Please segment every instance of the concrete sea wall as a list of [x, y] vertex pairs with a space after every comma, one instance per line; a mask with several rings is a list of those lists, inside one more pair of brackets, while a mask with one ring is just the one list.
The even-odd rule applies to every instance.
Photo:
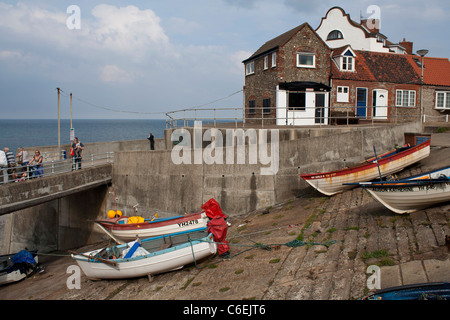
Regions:
[[[339, 169], [354, 164], [373, 155], [373, 145], [381, 153], [403, 144], [405, 132], [421, 132], [420, 123], [399, 124], [401, 125], [342, 127], [307, 128], [277, 127], [279, 160], [274, 174], [263, 175], [260, 170], [268, 167], [260, 158], [261, 145], [255, 146], [246, 142], [244, 149], [244, 163], [209, 164], [203, 160], [194, 165], [194, 151], [200, 151], [203, 155], [211, 141], [202, 141], [200, 149], [187, 150], [192, 164], [176, 164], [173, 160], [173, 146], [170, 129], [166, 131], [166, 139], [157, 139], [155, 151], [150, 151], [148, 141], [144, 140], [86, 144], [85, 155], [108, 152], [114, 152], [114, 162], [112, 170], [112, 182], [95, 188], [68, 195], [0, 216], [0, 254], [14, 253], [24, 248], [37, 249], [41, 252], [70, 249], [94, 242], [105, 236], [94, 224], [92, 220], [105, 217], [108, 210], [117, 208], [127, 215], [138, 215], [150, 217], [157, 213], [162, 217], [198, 211], [203, 203], [212, 198], [217, 200], [226, 214], [230, 216], [237, 216], [309, 193], [312, 189], [300, 178], [298, 174]], [[229, 147], [237, 162], [239, 152], [237, 146]], [[43, 151], [57, 151], [57, 146], [37, 148]], [[218, 129], [226, 143], [226, 131], [231, 129]], [[275, 149], [273, 144], [268, 144], [268, 154]], [[258, 161], [250, 163], [249, 156], [255, 157]], [[269, 130], [269, 140], [276, 136]], [[209, 128], [202, 128], [202, 136]], [[138, 213], [132, 209], [137, 203]], [[227, 154], [227, 148], [223, 148], [223, 155]]]
[[[223, 164], [206, 164], [205, 161], [195, 164], [193, 154], [196, 150], [188, 150], [191, 154], [191, 164], [175, 164], [172, 158], [173, 150], [147, 151], [125, 151], [115, 153], [112, 184], [116, 198], [116, 204], [112, 198], [107, 200], [107, 205], [112, 208], [116, 205], [127, 215], [135, 214], [132, 207], [138, 204], [138, 214], [148, 218], [156, 213], [163, 216], [199, 211], [202, 204], [214, 197], [221, 205], [226, 214], [230, 216], [243, 214], [258, 209], [266, 208], [279, 202], [291, 199], [311, 190], [306, 183], [300, 178], [298, 174], [340, 169], [354, 164], [373, 155], [374, 145], [378, 153], [384, 152], [404, 143], [404, 132], [420, 132], [420, 123], [410, 123], [393, 126], [360, 127], [294, 128], [279, 128], [279, 168], [275, 175], [260, 175], [261, 168], [267, 167], [259, 162], [250, 165], [248, 160], [251, 152], [256, 151], [249, 144], [245, 146], [245, 164], [227, 164], [225, 160]], [[166, 144], [169, 149], [174, 147], [167, 142], [170, 135], [169, 130], [166, 134]], [[210, 142], [202, 141], [203, 153]], [[224, 138], [227, 129], [220, 129]], [[190, 139], [196, 134], [190, 129]], [[234, 147], [235, 159], [238, 148]], [[202, 134], [209, 128], [202, 128]], [[227, 152], [225, 147], [223, 154]]]

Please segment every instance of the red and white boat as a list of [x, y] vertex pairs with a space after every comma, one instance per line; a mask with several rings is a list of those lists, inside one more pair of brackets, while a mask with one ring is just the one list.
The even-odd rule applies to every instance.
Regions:
[[110, 234], [114, 238], [124, 242], [135, 240], [137, 238], [143, 239], [153, 237], [188, 231], [206, 227], [209, 220], [205, 212], [199, 212], [166, 218], [146, 219], [142, 222], [132, 223], [131, 217], [123, 216], [110, 219], [104, 219], [95, 221], [105, 232]]
[[300, 175], [303, 179], [320, 192], [328, 196], [336, 194], [355, 187], [355, 185], [343, 185], [366, 181], [370, 181], [376, 178], [384, 177], [393, 174], [402, 170], [406, 167], [411, 165], [429, 156], [430, 152], [430, 140], [412, 147], [407, 146], [400, 149], [393, 150], [379, 156], [367, 160], [363, 163], [354, 167], [333, 171], [320, 173], [306, 174]]

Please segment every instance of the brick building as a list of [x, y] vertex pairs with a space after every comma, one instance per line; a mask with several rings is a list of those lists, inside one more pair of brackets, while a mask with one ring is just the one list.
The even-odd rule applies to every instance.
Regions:
[[[416, 108], [421, 104], [418, 99], [420, 92], [420, 76], [415, 69], [410, 55], [402, 54], [353, 50], [349, 45], [333, 51], [332, 77], [331, 112], [334, 119], [346, 119], [348, 114], [353, 118], [360, 119], [404, 121], [418, 120], [420, 116]], [[352, 57], [352, 67], [345, 66], [345, 57]]]
[[[378, 20], [362, 19], [360, 24], [352, 20], [341, 7], [333, 7], [327, 13], [315, 31], [307, 22], [263, 44], [255, 53], [245, 60], [244, 111], [245, 122], [284, 125], [318, 125], [334, 123], [342, 119], [384, 121], [411, 121], [420, 119], [421, 112], [429, 116], [448, 112], [450, 108], [450, 65], [448, 59], [424, 58], [424, 86], [421, 85], [421, 58], [413, 53], [413, 43], [405, 40], [397, 44], [392, 43], [380, 32]], [[422, 110], [422, 91], [424, 109]]]
[[[450, 61], [446, 58], [442, 58], [424, 57], [423, 64], [424, 64], [423, 91], [423, 104], [424, 108], [423, 113], [425, 122], [444, 121], [450, 122]], [[421, 59], [416, 57], [411, 57], [412, 63], [411, 63], [415, 68], [417, 73], [421, 75]]]
[[265, 43], [251, 56], [243, 62], [245, 66], [245, 84], [244, 88], [245, 116], [247, 122], [286, 125], [301, 125], [319, 123], [323, 123], [328, 116], [329, 90], [331, 65], [330, 56], [331, 50], [307, 22]]

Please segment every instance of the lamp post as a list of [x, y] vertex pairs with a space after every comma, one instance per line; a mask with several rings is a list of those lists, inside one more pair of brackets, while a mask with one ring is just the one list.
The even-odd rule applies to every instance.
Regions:
[[421, 92], [420, 94], [421, 98], [420, 109], [421, 107], [420, 114], [421, 120], [421, 124], [423, 124], [424, 111], [423, 104], [423, 86], [424, 68], [424, 57], [429, 51], [425, 49], [424, 49], [416, 51], [416, 52], [421, 58]]

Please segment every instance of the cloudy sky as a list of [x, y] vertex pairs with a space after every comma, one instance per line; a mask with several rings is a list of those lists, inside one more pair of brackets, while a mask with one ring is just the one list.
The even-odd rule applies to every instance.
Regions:
[[[164, 112], [199, 106], [206, 107], [241, 107], [244, 70], [242, 62], [267, 41], [305, 22], [317, 29], [321, 19], [336, 2], [325, 0], [168, 0], [101, 1], [85, 0], [26, 0], [18, 1], [0, 0], [0, 118], [57, 118], [57, 87], [61, 88], [61, 118], [70, 118], [69, 92], [73, 94], [73, 118], [164, 118]], [[371, 4], [381, 8], [381, 32], [396, 44], [404, 38], [414, 42], [414, 50], [428, 48], [430, 56], [450, 58], [448, 18], [450, 14], [450, 2], [446, 0], [385, 0], [377, 1], [351, 0], [339, 5], [358, 23], [360, 14], [369, 15], [366, 11]], [[79, 21], [76, 14], [71, 5], [79, 7]]]

